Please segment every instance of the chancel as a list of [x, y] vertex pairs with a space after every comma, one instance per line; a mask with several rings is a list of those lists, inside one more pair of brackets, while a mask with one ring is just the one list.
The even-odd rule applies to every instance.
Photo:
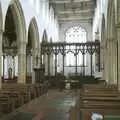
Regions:
[[120, 46], [120, 0], [0, 0], [0, 120], [92, 120], [116, 120], [120, 119], [120, 62]]

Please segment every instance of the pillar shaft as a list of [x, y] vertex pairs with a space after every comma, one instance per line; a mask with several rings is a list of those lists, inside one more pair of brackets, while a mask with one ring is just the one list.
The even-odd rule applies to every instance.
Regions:
[[47, 60], [48, 64], [48, 75], [50, 78], [50, 56], [52, 55], [48, 55], [47, 59], [49, 60]]
[[26, 82], [26, 43], [20, 43], [18, 53], [18, 83], [23, 84], [27, 83]]
[[118, 69], [117, 73], [118, 71], [117, 75], [118, 73], [117, 78], [118, 76], [117, 81], [118, 85], [118, 89], [120, 92], [120, 53], [119, 55], [120, 51], [120, 46], [119, 48], [120, 44], [120, 25], [117, 29], [117, 34], [118, 46]]
[[114, 38], [109, 38], [108, 41], [108, 55], [107, 62], [109, 63], [108, 68], [109, 73], [108, 74], [109, 78], [108, 79], [110, 84], [117, 84], [117, 50], [116, 52], [117, 48], [116, 50], [117, 46], [116, 41]]
[[113, 46], [113, 76], [114, 84], [117, 84], [117, 43], [118, 42], [114, 41]]
[[39, 54], [38, 50], [39, 52], [38, 48], [34, 48], [33, 50], [32, 57], [33, 55], [32, 64], [32, 84], [35, 84], [36, 82], [35, 77], [35, 73], [34, 68], [39, 68]]
[[0, 87], [1, 89], [2, 81], [2, 36], [3, 32], [1, 28], [0, 33]]
[[49, 55], [45, 54], [45, 74], [47, 77], [48, 73], [48, 56]]
[[111, 42], [109, 38], [108, 40], [108, 56], [109, 66], [107, 67], [109, 67], [108, 71], [110, 72], [108, 73], [109, 79], [109, 84], [113, 84], [113, 80], [112, 75], [113, 74], [112, 71], [113, 67], [112, 60], [113, 55], [112, 57], [112, 40]]
[[41, 50], [39, 48], [38, 57], [38, 67], [41, 68]]
[[104, 46], [104, 71], [103, 72], [104, 78], [106, 81], [107, 83], [109, 79], [108, 76], [109, 74], [108, 73], [109, 67], [108, 69], [109, 64], [109, 60], [108, 56], [109, 58], [108, 51], [108, 42], [106, 42]]
[[53, 75], [53, 54], [51, 54], [50, 57], [50, 75]]
[[27, 76], [31, 76], [31, 71], [32, 73], [31, 69], [32, 63], [32, 56], [31, 55], [27, 55]]

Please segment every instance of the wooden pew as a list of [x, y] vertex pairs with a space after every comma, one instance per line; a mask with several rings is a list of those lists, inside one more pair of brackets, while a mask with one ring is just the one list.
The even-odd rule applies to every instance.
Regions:
[[42, 84], [24, 84], [26, 85], [20, 84], [14, 84], [4, 83], [2, 84], [2, 88], [0, 90], [0, 115], [2, 115], [2, 114], [10, 112], [14, 110], [18, 107], [28, 102], [33, 99], [33, 98], [38, 97], [43, 94], [47, 92], [48, 90], [48, 84], [49, 83], [45, 82]]
[[91, 120], [91, 116], [93, 112], [105, 115], [108, 114], [115, 115], [119, 115], [120, 113], [120, 94], [117, 90], [117, 87], [113, 85], [101, 85], [103, 86], [99, 85], [85, 85], [81, 91], [80, 96], [80, 110], [82, 117], [81, 119], [87, 120]]
[[120, 116], [115, 115], [111, 116], [113, 115], [109, 115], [105, 116], [107, 115], [103, 116], [103, 119], [106, 120], [120, 120]]
[[12, 99], [14, 103], [13, 102], [14, 106], [13, 107], [12, 106], [13, 110], [18, 107], [22, 105], [23, 105], [24, 101], [23, 103], [23, 98], [22, 97], [24, 96], [21, 96], [20, 92], [12, 91], [2, 90], [1, 88], [0, 93], [0, 95], [4, 95], [8, 96]]
[[[1, 105], [4, 104], [8, 105], [8, 107], [6, 107], [8, 111], [11, 111], [20, 106], [26, 103], [27, 102], [28, 102], [32, 99], [36, 97], [38, 97], [44, 93], [47, 92], [48, 88], [48, 87], [47, 83], [41, 84], [33, 84], [35, 85], [29, 84], [24, 84], [26, 85], [18, 84], [12, 84], [4, 83], [3, 82], [2, 87], [0, 90], [0, 96]], [[5, 98], [4, 102], [1, 101], [4, 97]]]
[[7, 95], [0, 94], [0, 115], [2, 115], [10, 112], [14, 109], [15, 105], [14, 103], [15, 103], [13, 99], [12, 99]]
[[105, 90], [103, 89], [108, 90], [112, 91], [110, 90], [114, 91], [113, 90], [117, 91], [117, 85], [108, 84], [110, 85], [104, 84], [93, 84], [95, 85], [91, 84], [84, 84], [82, 88], [82, 89], [87, 90]]
[[2, 85], [2, 89], [7, 90], [11, 90], [19, 92], [25, 97], [25, 95], [28, 99], [28, 101], [35, 98], [36, 97], [38, 97], [42, 94], [46, 93], [48, 90], [47, 86], [49, 85], [45, 85], [48, 83], [43, 83], [45, 84], [24, 84], [26, 85], [20, 84], [4, 84]]
[[27, 98], [28, 96], [28, 100], [30, 100], [34, 98], [35, 96], [35, 90], [31, 84], [30, 85], [28, 84], [22, 85], [24, 84], [2, 84], [2, 89], [7, 90], [17, 91], [24, 95], [25, 97], [25, 94]]

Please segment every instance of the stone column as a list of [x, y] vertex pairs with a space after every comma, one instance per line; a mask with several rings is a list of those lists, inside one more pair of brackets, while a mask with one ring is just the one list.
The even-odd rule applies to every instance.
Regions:
[[18, 83], [21, 84], [25, 84], [26, 82], [26, 44], [27, 43], [23, 42], [19, 44], [18, 53]]
[[117, 84], [117, 43], [115, 39], [116, 38], [109, 38], [108, 41], [108, 55], [106, 61], [108, 65], [108, 69], [109, 73], [108, 72], [109, 78], [108, 76], [109, 84]]
[[32, 84], [35, 84], [36, 79], [35, 81], [35, 75], [34, 68], [39, 68], [38, 64], [39, 62], [38, 48], [34, 48], [32, 53], [33, 57], [32, 62]]
[[50, 75], [53, 75], [53, 54], [51, 54], [50, 57]]
[[109, 72], [110, 78], [110, 84], [117, 84], [117, 43], [115, 39], [116, 38], [112, 38], [109, 40], [110, 44], [110, 54], [111, 52], [110, 59], [110, 63], [109, 68], [110, 74]]
[[2, 39], [3, 31], [4, 30], [0, 29], [0, 87], [1, 89], [2, 81]]
[[118, 73], [117, 78], [117, 82], [119, 92], [120, 90], [120, 46], [119, 48], [120, 44], [120, 26], [118, 26], [117, 29], [117, 34], [118, 46], [118, 66], [117, 70], [118, 68], [117, 73], [118, 71], [117, 75]]
[[112, 66], [111, 73], [113, 81], [113, 84], [117, 84], [117, 44], [116, 39], [113, 39], [112, 46]]
[[38, 54], [38, 67], [41, 68], [41, 49], [39, 47]]
[[109, 62], [109, 60], [108, 55], [109, 57], [108, 52], [108, 41], [106, 41], [104, 45], [104, 68], [103, 75], [104, 73], [104, 78], [108, 84], [109, 77], [108, 79], [108, 72], [109, 68], [108, 70]]
[[108, 60], [106, 61], [109, 61], [108, 68], [109, 68], [108, 71], [108, 75], [109, 77], [108, 76], [109, 84], [111, 84], [113, 83], [111, 72], [112, 70], [112, 41], [111, 43], [110, 39], [108, 39]]
[[47, 56], [48, 69], [48, 75], [50, 78], [50, 63], [51, 55], [49, 53]]
[[32, 58], [30, 54], [28, 55], [27, 56], [27, 74], [26, 72], [27, 76], [30, 76], [31, 72], [31, 66], [32, 62], [31, 64], [32, 61], [31, 60]]
[[45, 54], [45, 76], [49, 75], [48, 74], [48, 56], [49, 55]]

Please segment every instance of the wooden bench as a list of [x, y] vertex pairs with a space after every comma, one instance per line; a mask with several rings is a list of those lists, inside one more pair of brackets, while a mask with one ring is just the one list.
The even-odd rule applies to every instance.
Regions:
[[91, 117], [92, 113], [96, 112], [100, 114], [107, 115], [105, 114], [110, 114], [115, 115], [120, 114], [120, 94], [117, 90], [116, 86], [112, 85], [108, 86], [110, 85], [95, 85], [97, 86], [93, 85], [85, 85], [81, 91], [80, 96], [80, 110], [82, 117], [81, 119], [87, 120], [91, 120]]
[[85, 89], [101, 89], [101, 90], [105, 88], [108, 89], [113, 90], [117, 90], [117, 85], [108, 84], [110, 85], [106, 84], [84, 84], [82, 88]]
[[11, 112], [14, 108], [15, 107], [15, 103], [13, 99], [12, 99], [7, 95], [0, 94], [0, 115], [5, 114]]
[[106, 115], [102, 117], [104, 118], [102, 119], [107, 120], [120, 120], [120, 116], [114, 115]]
[[4, 83], [3, 82], [2, 87], [0, 90], [0, 108], [1, 112], [0, 110], [1, 114], [3, 111], [3, 113], [10, 112], [14, 110], [18, 107], [28, 102], [33, 99], [33, 98], [38, 97], [44, 93], [46, 93], [48, 91], [48, 87], [47, 83], [41, 84], [33, 84], [35, 85], [29, 84], [24, 84], [26, 85], [18, 84], [12, 84]]
[[28, 84], [22, 85], [24, 84], [2, 84], [2, 89], [4, 90], [8, 90], [17, 91], [24, 95], [27, 95], [27, 98], [29, 95], [29, 100], [30, 100], [34, 98], [35, 98], [35, 90], [33, 86]]
[[10, 97], [13, 101], [15, 106], [12, 108], [14, 109], [22, 105], [23, 105], [24, 101], [23, 103], [23, 99], [20, 93], [21, 92], [9, 91], [5, 90], [7, 91], [4, 90], [0, 90], [0, 95], [6, 95]]

